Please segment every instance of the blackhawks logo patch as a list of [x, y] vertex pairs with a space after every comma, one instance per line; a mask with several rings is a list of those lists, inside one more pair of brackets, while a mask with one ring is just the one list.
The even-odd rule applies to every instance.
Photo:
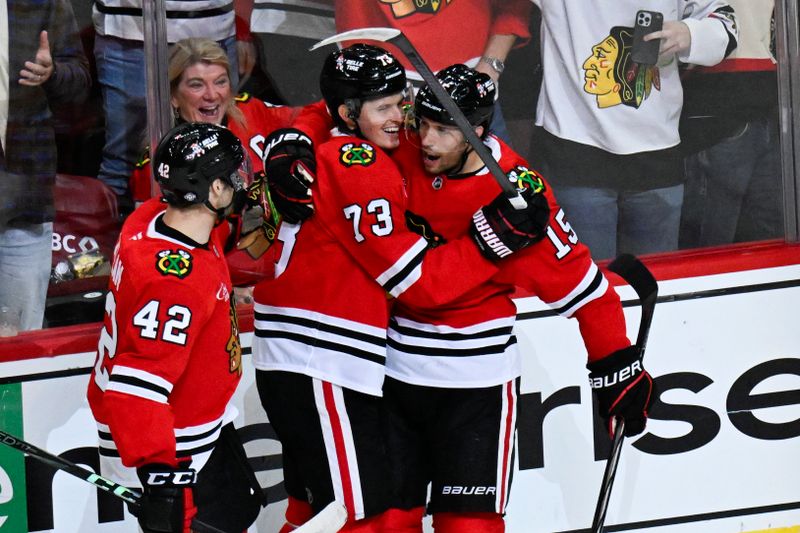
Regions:
[[342, 164], [348, 167], [355, 165], [367, 166], [371, 164], [375, 161], [375, 150], [371, 145], [361, 142], [363, 143], [348, 143], [343, 145], [340, 149], [340, 160]]
[[156, 268], [164, 276], [172, 275], [182, 279], [188, 276], [192, 269], [192, 255], [186, 251], [182, 250], [173, 251], [169, 250], [164, 250], [157, 253], [156, 258]]
[[508, 174], [508, 179], [515, 185], [518, 190], [523, 190], [527, 188], [533, 189], [534, 193], [542, 193], [546, 189], [543, 178], [535, 171], [520, 165], [513, 168]]

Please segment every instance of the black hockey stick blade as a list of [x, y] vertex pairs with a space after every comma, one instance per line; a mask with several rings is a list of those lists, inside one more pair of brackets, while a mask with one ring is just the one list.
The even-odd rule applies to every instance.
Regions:
[[397, 47], [407, 58], [430, 88], [438, 100], [444, 107], [466, 139], [495, 179], [512, 205], [516, 209], [524, 209], [527, 205], [525, 201], [503, 171], [486, 146], [475, 133], [473, 128], [460, 109], [443, 87], [408, 38], [397, 28], [361, 28], [340, 33], [320, 41], [311, 47], [312, 51], [326, 45], [347, 41], [370, 40], [390, 43]]
[[[141, 495], [138, 491], [132, 490], [103, 477], [68, 460], [48, 452], [14, 436], [0, 429], [0, 443], [18, 450], [54, 468], [68, 473], [114, 495], [129, 504], [135, 509], [139, 507]], [[209, 533], [227, 533], [203, 522], [195, 519], [192, 523], [193, 528]]]
[[[651, 325], [658, 294], [658, 285], [653, 275], [639, 259], [630, 254], [621, 254], [608, 265], [608, 270], [617, 274], [633, 288], [639, 298], [641, 309], [641, 318], [636, 342], [639, 358], [643, 357]], [[596, 507], [591, 529], [591, 533], [602, 533], [609, 501], [624, 440], [625, 420], [620, 417], [615, 417], [611, 450], [606, 465]]]
[[639, 298], [641, 307], [641, 319], [636, 343], [638, 348], [640, 358], [643, 356], [647, 341], [658, 294], [658, 285], [654, 277], [647, 267], [637, 258], [630, 254], [622, 254], [615, 259], [607, 266], [608, 270], [617, 274], [633, 288]]

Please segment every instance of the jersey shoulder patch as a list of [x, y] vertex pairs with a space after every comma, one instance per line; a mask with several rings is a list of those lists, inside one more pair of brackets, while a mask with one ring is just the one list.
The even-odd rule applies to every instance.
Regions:
[[376, 159], [376, 151], [374, 147], [368, 143], [363, 141], [358, 141], [354, 142], [348, 142], [342, 145], [339, 150], [340, 151], [339, 160], [342, 165], [346, 167], [357, 166], [368, 166], [374, 163]]
[[522, 165], [517, 165], [507, 173], [508, 178], [518, 190], [523, 190], [529, 188], [533, 189], [534, 193], [543, 193], [546, 189], [544, 180], [539, 173]]
[[248, 92], [244, 92], [237, 94], [234, 99], [238, 103], [243, 103], [247, 102], [251, 100], [251, 96]]
[[188, 251], [179, 249], [174, 251], [168, 249], [160, 251], [156, 254], [156, 270], [164, 276], [174, 276], [180, 279], [186, 278], [192, 272], [192, 256]]

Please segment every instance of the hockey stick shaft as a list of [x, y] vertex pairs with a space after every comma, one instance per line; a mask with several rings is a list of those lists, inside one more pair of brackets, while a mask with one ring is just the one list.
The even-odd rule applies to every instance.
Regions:
[[[112, 494], [135, 507], [139, 507], [141, 494], [137, 492], [96, 474], [68, 460], [48, 452], [16, 437], [0, 429], [0, 443], [16, 449], [49, 465], [54, 468], [68, 473]], [[195, 519], [191, 525], [209, 533], [225, 533], [225, 532]]]
[[362, 28], [337, 34], [315, 44], [310, 50], [314, 50], [325, 45], [354, 40], [364, 39], [390, 43], [397, 47], [407, 58], [451, 117], [470, 145], [475, 151], [501, 188], [511, 204], [516, 209], [523, 209], [527, 206], [525, 201], [503, 171], [487, 147], [476, 134], [473, 128], [456, 103], [443, 87], [430, 68], [407, 37], [400, 30], [393, 28]]
[[[633, 288], [639, 298], [641, 309], [641, 316], [636, 345], [640, 359], [643, 357], [648, 338], [658, 294], [658, 285], [652, 274], [640, 260], [629, 254], [622, 254], [608, 265], [608, 270], [617, 274]], [[605, 469], [591, 529], [591, 533], [602, 533], [611, 493], [624, 440], [625, 422], [622, 417], [615, 417], [614, 432], [612, 439], [612, 445]]]

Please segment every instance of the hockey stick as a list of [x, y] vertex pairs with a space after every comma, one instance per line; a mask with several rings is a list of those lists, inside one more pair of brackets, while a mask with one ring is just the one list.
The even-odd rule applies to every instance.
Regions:
[[527, 204], [503, 171], [486, 146], [475, 133], [473, 127], [421, 57], [419, 53], [405, 35], [399, 29], [379, 27], [375, 28], [363, 28], [340, 33], [320, 41], [311, 47], [310, 52], [325, 45], [354, 40], [370, 40], [390, 43], [397, 47], [408, 59], [443, 106], [472, 147], [486, 166], [501, 188], [511, 204], [516, 209], [524, 209]]
[[321, 511], [307, 522], [295, 529], [293, 533], [334, 533], [340, 530], [342, 526], [346, 523], [348, 517], [346, 508], [339, 502], [334, 501], [329, 504]]
[[[137, 491], [132, 490], [94, 473], [68, 460], [50, 453], [26, 442], [0, 429], [0, 443], [16, 449], [47, 464], [56, 469], [64, 471], [116, 496], [137, 509], [140, 505], [139, 501], [142, 495]], [[196, 527], [201, 531], [212, 533], [227, 533], [196, 519], [192, 523], [192, 528]]]
[[[607, 266], [608, 270], [617, 274], [635, 290], [639, 298], [642, 311], [636, 344], [640, 361], [643, 356], [650, 330], [658, 293], [658, 285], [652, 274], [643, 263], [634, 256], [629, 254], [621, 254]], [[602, 533], [609, 501], [624, 439], [625, 423], [624, 419], [620, 417], [615, 417], [614, 431], [611, 450], [606, 465], [591, 529], [591, 533]]]

